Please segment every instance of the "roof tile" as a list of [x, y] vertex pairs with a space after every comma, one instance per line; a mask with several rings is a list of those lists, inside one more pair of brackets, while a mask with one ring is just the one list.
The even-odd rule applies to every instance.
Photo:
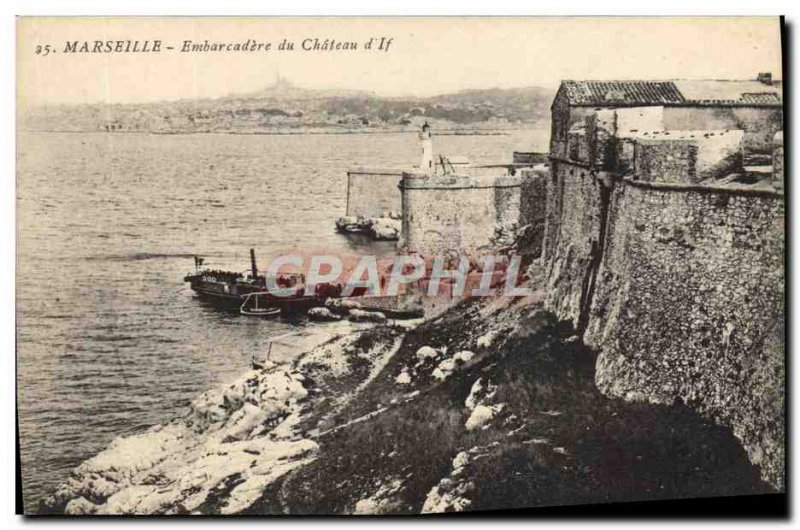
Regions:
[[765, 85], [757, 81], [717, 80], [634, 81], [590, 81], [562, 81], [562, 87], [570, 105], [590, 105], [605, 106], [628, 105], [697, 105], [720, 106], [754, 105], [761, 106], [781, 106], [780, 81], [772, 85]]
[[636, 104], [648, 105], [670, 103], [679, 103], [685, 100], [672, 81], [658, 81], [564, 81], [563, 84], [569, 103], [578, 105]]

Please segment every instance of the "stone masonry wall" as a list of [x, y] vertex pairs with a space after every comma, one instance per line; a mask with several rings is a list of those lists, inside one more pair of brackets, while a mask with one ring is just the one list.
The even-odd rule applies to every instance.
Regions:
[[[549, 173], [542, 176], [547, 185], [541, 248], [521, 249], [523, 254], [542, 256], [530, 266], [544, 272], [547, 305], [561, 320], [571, 323], [586, 344], [598, 351], [596, 383], [604, 394], [629, 400], [671, 404], [678, 400], [733, 431], [765, 480], [780, 490], [784, 490], [785, 320], [783, 156], [781, 108], [668, 105], [661, 109], [615, 109], [570, 107], [561, 89], [553, 102]], [[715, 180], [740, 173], [747, 154], [772, 154], [774, 174], [769, 182], [721, 186]], [[523, 186], [522, 215], [530, 209], [527, 203], [541, 200], [536, 187]]]
[[609, 396], [663, 403], [680, 400], [734, 431], [753, 462], [761, 467], [763, 477], [779, 489], [784, 485], [784, 338], [783, 195], [769, 190], [713, 189], [675, 183], [663, 184], [605, 179], [584, 167], [565, 161], [553, 161], [553, 177], [548, 188], [544, 263], [547, 268], [548, 305], [561, 319], [569, 321], [582, 333], [585, 343], [599, 351], [597, 385]]
[[593, 261], [597, 259], [600, 243], [603, 209], [601, 189], [603, 185], [596, 173], [581, 165], [561, 160], [552, 162], [553, 177], [550, 181], [547, 204], [543, 263], [548, 267], [547, 303], [562, 319], [571, 321], [575, 327], [579, 327], [582, 310], [586, 302], [587, 284]]
[[529, 258], [534, 259], [539, 258], [542, 252], [546, 222], [547, 190], [550, 173], [549, 168], [544, 164], [520, 170], [521, 187], [520, 191], [521, 195], [525, 200], [520, 202], [519, 219], [519, 224], [524, 231], [518, 248]]
[[773, 186], [782, 190], [784, 189], [785, 167], [783, 136], [783, 132], [781, 131], [775, 135], [772, 156], [773, 171], [772, 180]]
[[656, 182], [688, 182], [695, 183], [703, 180], [723, 178], [735, 173], [742, 173], [742, 131], [721, 131], [699, 130], [697, 131], [656, 131], [646, 132], [641, 135], [626, 137], [617, 142], [617, 162], [623, 175], [633, 172], [637, 180]]
[[517, 176], [501, 176], [499, 177], [494, 177], [494, 196], [495, 228], [516, 229], [518, 226], [520, 215], [521, 178]]
[[401, 203], [400, 191], [398, 187], [402, 176], [402, 170], [394, 169], [364, 168], [359, 168], [348, 171], [347, 204], [346, 216], [359, 216], [367, 218], [378, 218], [390, 212], [400, 213]]
[[637, 139], [635, 143], [633, 167], [636, 179], [651, 182], [695, 182], [699, 180], [696, 169], [698, 151], [696, 143], [688, 140], [672, 141], [645, 140]]
[[519, 219], [520, 197], [520, 178], [513, 176], [486, 176], [480, 177], [458, 176], [420, 176], [413, 174], [405, 174], [401, 185], [403, 226], [401, 245], [407, 249], [427, 254], [454, 251], [470, 252], [490, 245], [497, 227], [515, 225]]
[[622, 183], [614, 191], [609, 214], [614, 222], [608, 233], [583, 341], [600, 352], [596, 382], [603, 393], [629, 399], [668, 403], [678, 399], [733, 430], [754, 463], [760, 466], [765, 479], [780, 488], [784, 482], [784, 225], [783, 197], [777, 194], [703, 190], [681, 191]]
[[743, 148], [747, 151], [770, 153], [772, 138], [776, 132], [783, 129], [783, 113], [781, 107], [726, 107], [704, 106], [691, 107], [685, 106], [665, 107], [663, 116], [664, 122], [664, 128], [670, 130], [687, 130], [706, 129], [729, 130], [740, 129], [744, 131]]

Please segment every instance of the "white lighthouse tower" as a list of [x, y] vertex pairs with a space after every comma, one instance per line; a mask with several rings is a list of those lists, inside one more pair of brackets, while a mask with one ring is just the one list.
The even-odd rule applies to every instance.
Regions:
[[419, 136], [421, 147], [421, 160], [419, 168], [421, 173], [432, 174], [433, 170], [433, 152], [431, 135], [430, 131], [430, 127], [426, 121], [423, 125]]

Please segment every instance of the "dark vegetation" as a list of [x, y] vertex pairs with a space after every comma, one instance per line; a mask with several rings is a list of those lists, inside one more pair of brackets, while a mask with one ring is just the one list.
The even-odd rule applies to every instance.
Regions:
[[[471, 455], [465, 469], [440, 489], [462, 487], [463, 496], [470, 501], [469, 510], [475, 510], [760, 493], [770, 491], [730, 431], [709, 424], [679, 402], [669, 407], [628, 403], [603, 397], [594, 387], [595, 356], [545, 312], [532, 306], [504, 308], [487, 320], [477, 302], [468, 302], [447, 313], [445, 317], [409, 332], [399, 350], [379, 376], [340, 412], [335, 421], [339, 426], [383, 407], [384, 411], [320, 437], [320, 458], [273, 483], [248, 513], [289, 513], [296, 514], [351, 513], [359, 500], [370, 497], [390, 483], [402, 484], [381, 494], [383, 513], [419, 513], [429, 491], [452, 472], [452, 459], [462, 450]], [[439, 348], [447, 346], [449, 355], [461, 349], [475, 350], [476, 357], [442, 382], [429, 377], [436, 362], [421, 363], [410, 386], [393, 382], [400, 369], [417, 364], [416, 350], [423, 345]], [[469, 431], [464, 426], [470, 412], [464, 405], [473, 383], [479, 378], [497, 387], [492, 403], [505, 405], [486, 428]], [[493, 326], [498, 337], [491, 348], [476, 349], [476, 338]]]

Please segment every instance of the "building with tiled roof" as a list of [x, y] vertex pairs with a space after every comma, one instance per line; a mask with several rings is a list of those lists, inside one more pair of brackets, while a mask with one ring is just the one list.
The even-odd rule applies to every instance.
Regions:
[[672, 81], [661, 82], [653, 81], [563, 81], [558, 93], [563, 95], [571, 106], [641, 105], [657, 105], [681, 103], [685, 100]]
[[[552, 104], [551, 153], [565, 153], [568, 132], [571, 128], [582, 126], [588, 117], [600, 109], [628, 109], [626, 128], [647, 130], [656, 128], [666, 130], [727, 130], [740, 129], [744, 131], [743, 147], [747, 152], [770, 152], [773, 135], [783, 128], [783, 86], [781, 81], [773, 80], [770, 74], [763, 73], [753, 80], [669, 80], [665, 81], [637, 80], [622, 81], [616, 80], [567, 80], [562, 82]], [[640, 123], [630, 117], [641, 116]]]
[[660, 81], [575, 81], [571, 80], [563, 81], [556, 97], [563, 96], [570, 106], [651, 106], [655, 105], [676, 106], [715, 105], [759, 105], [782, 106], [782, 82], [773, 82], [770, 77], [769, 82], [746, 80], [682, 80]]

